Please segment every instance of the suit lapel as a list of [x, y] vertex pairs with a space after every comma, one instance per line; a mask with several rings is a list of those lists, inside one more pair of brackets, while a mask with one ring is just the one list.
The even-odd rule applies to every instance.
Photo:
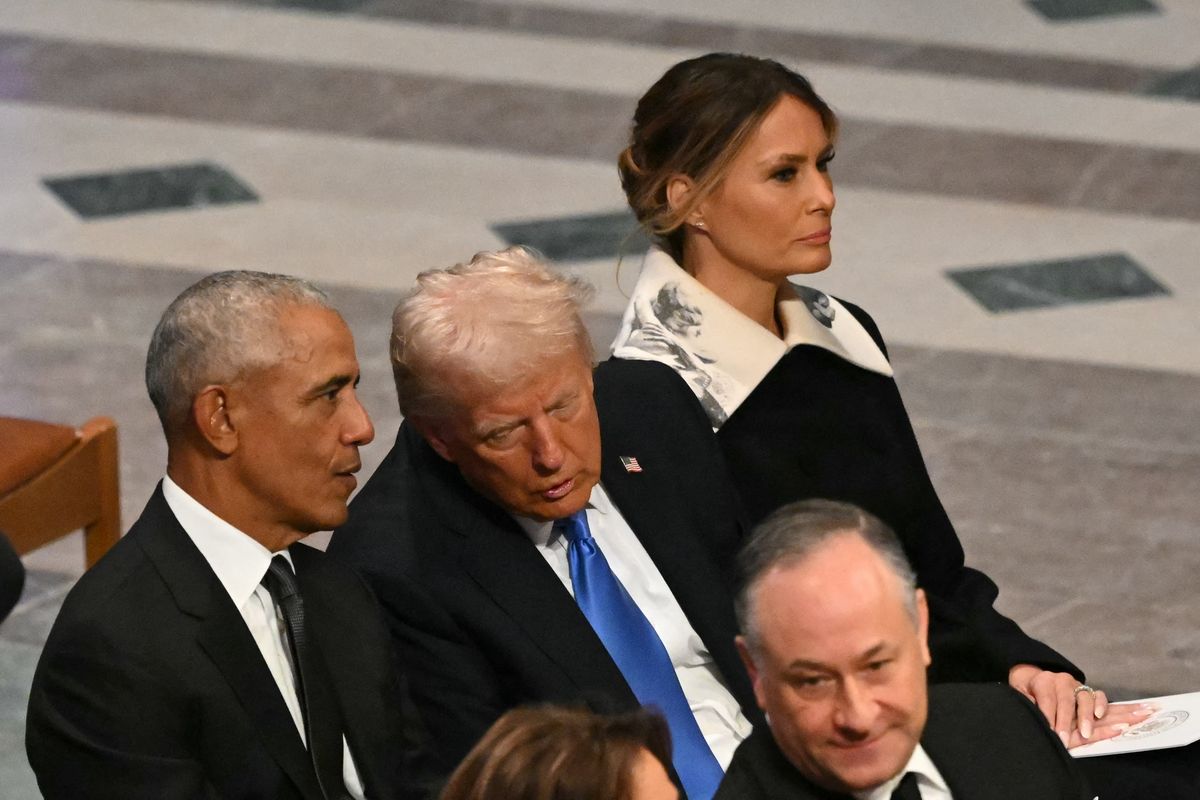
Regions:
[[476, 581], [520, 626], [542, 652], [557, 664], [584, 694], [595, 692], [611, 694], [613, 687], [622, 687], [627, 701], [636, 702], [621, 673], [571, 596], [537, 550], [520, 530], [481, 530], [471, 536], [466, 566]]
[[464, 567], [485, 593], [498, 604], [544, 654], [557, 664], [585, 697], [592, 692], [611, 696], [614, 687], [622, 687], [626, 702], [637, 703], [620, 672], [566, 588], [514, 520], [501, 509], [482, 498], [463, 481], [456, 468], [441, 459], [411, 430], [408, 446], [414, 454], [415, 472], [428, 500], [436, 507], [440, 517], [462, 540], [461, 557]]
[[235, 609], [232, 614], [214, 613], [205, 620], [198, 639], [201, 645], [223, 674], [257, 729], [267, 750], [306, 797], [321, 798], [320, 790], [316, 783], [307, 751], [297, 733], [294, 721], [283, 700], [280, 693], [242, 619]]
[[266, 749], [305, 797], [320, 798], [321, 794], [310, 764], [307, 751], [296, 730], [294, 721], [262, 656], [242, 617], [204, 558], [177, 521], [162, 496], [160, 484], [141, 519], [148, 523], [147, 530], [138, 537], [139, 543], [169, 589], [180, 611], [195, 619], [195, 639], [221, 673], [259, 734]]
[[[369, 797], [396, 797], [395, 770], [387, 769], [405, 756], [399, 750], [402, 745], [391, 738], [391, 718], [400, 713], [400, 697], [380, 692], [378, 671], [364, 672], [380, 662], [392, 662], [387, 649], [386, 640], [374, 641], [370, 624], [363, 625], [363, 613], [378, 614], [378, 610], [359, 601], [357, 597], [337, 587], [344, 585], [333, 580], [322, 554], [307, 545], [295, 544], [290, 547], [298, 582], [305, 601], [305, 611], [310, 631], [319, 648], [338, 704], [344, 735], [350, 744], [355, 767]], [[377, 757], [381, 751], [386, 752], [386, 760]], [[365, 652], [349, 652], [361, 647]]]
[[669, 475], [654, 474], [653, 470], [631, 473], [627, 471], [616, 453], [606, 448], [602, 469], [604, 487], [659, 570], [691, 625], [705, 644], [721, 672], [726, 684], [752, 721], [757, 719], [757, 706], [734, 643], [737, 630], [732, 598], [719, 571], [702, 543], [688, 526], [689, 513], [682, 495]]

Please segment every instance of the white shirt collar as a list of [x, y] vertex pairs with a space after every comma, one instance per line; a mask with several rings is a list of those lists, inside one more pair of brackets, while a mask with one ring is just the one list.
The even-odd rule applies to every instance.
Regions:
[[[513, 518], [535, 545], [544, 546], [550, 543], [553, 537], [553, 521], [543, 521], [520, 515], [512, 514]], [[593, 486], [586, 509], [594, 510], [601, 514], [610, 514], [614, 508], [599, 482]]]
[[919, 742], [906, 766], [894, 777], [875, 789], [851, 793], [856, 800], [889, 800], [906, 773], [916, 771], [923, 794], [928, 795], [926, 788], [935, 789], [943, 793], [941, 796], [952, 797], [948, 785]]
[[[783, 340], [777, 338], [701, 284], [658, 247], [650, 249], [612, 349], [615, 357], [657, 361], [667, 364], [681, 374], [701, 400], [715, 427], [719, 427], [788, 351], [798, 345], [815, 345], [867, 370], [891, 377], [893, 369], [868, 332], [839, 301], [815, 289], [789, 284], [780, 289], [776, 310], [783, 328]], [[665, 303], [660, 300], [660, 294], [670, 299]]]
[[[223, 520], [188, 494], [168, 476], [164, 476], [162, 483], [163, 496], [175, 517], [213, 570], [237, 608], [241, 609], [260, 583], [274, 554], [257, 541]], [[291, 563], [290, 553], [286, 550], [280, 552]]]

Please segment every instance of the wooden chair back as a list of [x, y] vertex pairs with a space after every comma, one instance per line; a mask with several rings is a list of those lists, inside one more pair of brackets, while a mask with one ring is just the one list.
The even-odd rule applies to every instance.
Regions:
[[24, 554], [80, 528], [85, 532], [85, 565], [90, 568], [120, 537], [119, 467], [116, 423], [108, 417], [94, 417], [77, 430], [64, 426], [29, 420], [0, 417], [0, 527], [9, 537], [17, 553]]

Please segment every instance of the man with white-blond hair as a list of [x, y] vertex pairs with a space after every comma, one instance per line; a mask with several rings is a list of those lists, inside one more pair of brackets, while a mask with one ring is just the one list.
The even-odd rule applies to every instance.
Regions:
[[681, 382], [678, 397], [643, 397], [634, 370], [615, 383], [603, 367], [593, 371], [591, 344], [579, 311], [590, 290], [583, 282], [559, 274], [523, 248], [479, 254], [470, 263], [424, 273], [395, 310], [391, 353], [400, 407], [406, 418], [391, 453], [352, 504], [349, 523], [334, 533], [329, 550], [364, 573], [388, 612], [432, 748], [442, 770], [449, 771], [507, 708], [533, 702], [586, 703], [601, 711], [652, 705], [663, 711], [673, 734], [675, 771], [690, 800], [710, 798], [735, 747], [749, 733], [754, 715], [751, 692], [733, 646], [735, 629], [728, 565], [742, 534], [738, 509], [705, 419]]
[[718, 794], [719, 800], [1008, 800], [1091, 800], [1094, 796], [1060, 740], [1032, 702], [1002, 683], [926, 685], [928, 609], [897, 536], [878, 518], [852, 505], [824, 500], [809, 500], [782, 507], [756, 528], [738, 559], [741, 587], [736, 610], [742, 631], [737, 644], [754, 686], [756, 699], [769, 721], [740, 746]]
[[356, 395], [359, 371], [351, 332], [320, 290], [296, 277], [234, 270], [204, 277], [168, 306], [153, 334], [146, 362], [146, 384], [167, 438], [167, 472], [129, 533], [72, 588], [50, 633], [33, 680], [25, 735], [29, 758], [45, 800], [103, 799], [378, 800], [416, 796], [399, 718], [392, 712], [402, 701], [390, 640], [380, 610], [359, 576], [298, 540], [344, 522], [360, 461], [358, 449], [373, 439], [373, 425]]

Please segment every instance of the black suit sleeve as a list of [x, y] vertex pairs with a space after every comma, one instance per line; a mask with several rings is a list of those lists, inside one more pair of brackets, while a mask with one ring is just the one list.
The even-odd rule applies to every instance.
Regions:
[[1033, 703], [1005, 684], [947, 684], [930, 687], [928, 713], [922, 744], [955, 795], [973, 795], [972, 787], [987, 786], [987, 797], [1044, 798], [1048, 800], [1092, 800], [1096, 795], [1077, 761], [1071, 756]]
[[930, 647], [936, 655], [930, 669], [930, 681], [1007, 681], [1008, 672], [1014, 665], [1026, 663], [1050, 670], [1070, 673], [1084, 681], [1084, 672], [1055, 650], [1025, 633], [1016, 622], [1000, 613], [994, 606], [1000, 591], [987, 574], [966, 565], [961, 543], [929, 477], [907, 414], [898, 414], [894, 426], [912, 440], [912, 455], [920, 464], [912, 472], [920, 477], [917, 495], [909, 506], [910, 514], [890, 520], [916, 567], [919, 581], [928, 594], [931, 617]]
[[141, 664], [94, 625], [80, 625], [69, 631], [56, 631], [45, 647], [31, 690], [26, 733], [27, 753], [45, 800], [75, 800], [81, 796], [98, 800], [195, 800], [219, 797], [195, 757], [186, 723], [191, 717], [184, 700], [167, 689], [167, 681], [153, 667]]
[[[1061, 788], [1061, 796], [1066, 800], [1094, 800], [1096, 795], [1085, 775], [1084, 771], [1063, 745], [1055, 732], [1051, 729], [1041, 711], [1029, 700], [1005, 685], [1003, 695], [1009, 705], [1020, 709], [1019, 713], [1027, 722], [1027, 736], [1045, 743], [1044, 752], [1051, 752], [1055, 754], [1056, 770]], [[1012, 768], [1018, 771], [1028, 768], [1029, 764], [1013, 763]], [[1047, 767], [1047, 773], [1052, 771]]]
[[[1085, 674], [1055, 650], [1025, 634], [1014, 621], [999, 613], [993, 606], [1000, 590], [986, 574], [965, 565], [965, 558], [959, 538], [932, 484], [910, 420], [897, 391], [894, 427], [909, 442], [916, 462], [913, 472], [921, 477], [914, 502], [908, 504], [909, 514], [902, 518], [889, 520], [910, 552], [922, 583], [929, 595], [931, 616], [931, 649], [937, 654], [930, 671], [931, 681], [997, 680], [1006, 682], [1009, 668], [1024, 662], [1055, 671], [1069, 672], [1082, 681]], [[873, 319], [857, 305], [842, 301], [886, 354], [883, 338]]]
[[21, 561], [5, 535], [0, 531], [0, 623], [4, 620], [17, 603], [21, 595], [24, 583], [24, 569]]
[[506, 701], [498, 673], [456, 617], [451, 602], [473, 593], [470, 586], [463, 586], [461, 574], [447, 574], [454, 564], [440, 520], [429, 510], [415, 474], [427, 464], [417, 464], [420, 441], [405, 424], [398, 434], [395, 446], [350, 506], [350, 520], [333, 534], [326, 553], [356, 570], [365, 579], [381, 606], [416, 714], [428, 772], [426, 783], [442, 781], [512, 702]]
[[427, 740], [429, 768], [436, 776], [447, 776], [511, 703], [506, 702], [495, 668], [440, 603], [423, 591], [415, 580], [380, 572], [368, 575], [382, 604], [415, 705], [418, 709]]

